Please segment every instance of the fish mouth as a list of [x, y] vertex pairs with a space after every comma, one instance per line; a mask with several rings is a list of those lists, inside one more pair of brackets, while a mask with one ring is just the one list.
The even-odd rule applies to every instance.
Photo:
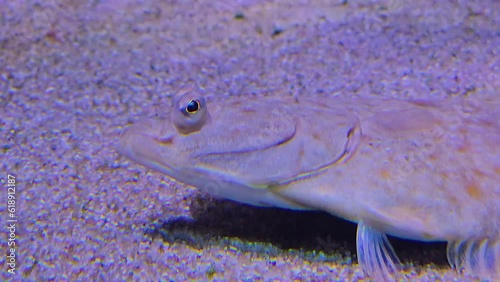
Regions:
[[162, 127], [161, 125], [161, 121], [157, 119], [146, 119], [135, 124], [122, 133], [118, 142], [117, 151], [122, 155], [131, 160], [149, 168], [151, 168], [170, 175], [172, 171], [172, 167], [162, 162], [157, 158], [163, 154], [160, 150], [161, 146], [158, 146], [159, 141], [157, 136], [161, 136]]

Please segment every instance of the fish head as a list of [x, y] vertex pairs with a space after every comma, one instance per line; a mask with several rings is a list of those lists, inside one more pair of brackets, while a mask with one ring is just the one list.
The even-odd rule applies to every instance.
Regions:
[[[243, 97], [231, 96], [216, 99], [203, 94], [201, 90], [194, 87], [187, 87], [174, 96], [172, 105], [164, 115], [151, 117], [136, 123], [122, 134], [119, 144], [119, 151], [127, 157], [145, 166], [163, 173], [179, 181], [199, 188], [217, 196], [253, 204], [258, 196], [234, 196], [243, 193], [242, 189], [263, 191], [320, 173], [326, 169], [344, 160], [354, 153], [356, 145], [360, 138], [360, 132], [355, 118], [341, 113], [332, 114], [330, 109], [309, 107], [299, 110], [291, 99], [247, 96]], [[258, 195], [255, 191], [247, 194]]]

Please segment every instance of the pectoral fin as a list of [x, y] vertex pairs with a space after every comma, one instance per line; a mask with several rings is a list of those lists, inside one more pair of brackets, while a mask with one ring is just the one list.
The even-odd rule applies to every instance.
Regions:
[[360, 221], [357, 228], [357, 249], [358, 263], [365, 274], [375, 281], [392, 281], [396, 279], [396, 275], [399, 270], [400, 262], [392, 246], [388, 240], [387, 236], [364, 222]]
[[500, 239], [484, 239], [480, 240], [474, 240], [452, 241], [447, 244], [447, 257], [451, 266], [458, 271], [464, 271], [470, 274], [497, 281], [500, 279]]

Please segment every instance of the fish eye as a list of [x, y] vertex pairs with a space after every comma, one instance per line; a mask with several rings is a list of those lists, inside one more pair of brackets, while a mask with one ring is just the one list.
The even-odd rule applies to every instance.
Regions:
[[175, 100], [174, 101], [174, 106], [173, 110], [171, 114], [171, 119], [176, 128], [179, 133], [187, 135], [195, 132], [199, 131], [208, 120], [209, 119], [209, 115], [205, 98], [203, 97], [185, 97], [193, 95], [190, 91], [181, 92], [182, 96]]
[[187, 105], [185, 108], [186, 112], [190, 114], [194, 114], [195, 113], [199, 110], [201, 106], [199, 101], [197, 100], [191, 100]]

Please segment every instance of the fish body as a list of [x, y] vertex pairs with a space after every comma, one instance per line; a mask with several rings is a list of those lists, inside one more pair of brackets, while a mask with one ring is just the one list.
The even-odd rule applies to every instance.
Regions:
[[174, 96], [172, 108], [161, 117], [151, 117], [135, 124], [122, 135], [119, 146], [120, 152], [136, 162], [219, 197], [257, 206], [272, 206], [291, 209], [322, 210], [358, 224], [357, 246], [358, 260], [365, 274], [377, 280], [396, 279], [399, 262], [385, 234], [416, 240], [448, 242], [447, 253], [451, 266], [487, 278], [498, 279], [500, 275], [500, 99], [489, 98], [479, 102], [471, 98], [459, 98], [437, 101], [340, 97], [277, 97], [233, 96], [218, 98], [202, 94], [201, 90], [189, 86]]

